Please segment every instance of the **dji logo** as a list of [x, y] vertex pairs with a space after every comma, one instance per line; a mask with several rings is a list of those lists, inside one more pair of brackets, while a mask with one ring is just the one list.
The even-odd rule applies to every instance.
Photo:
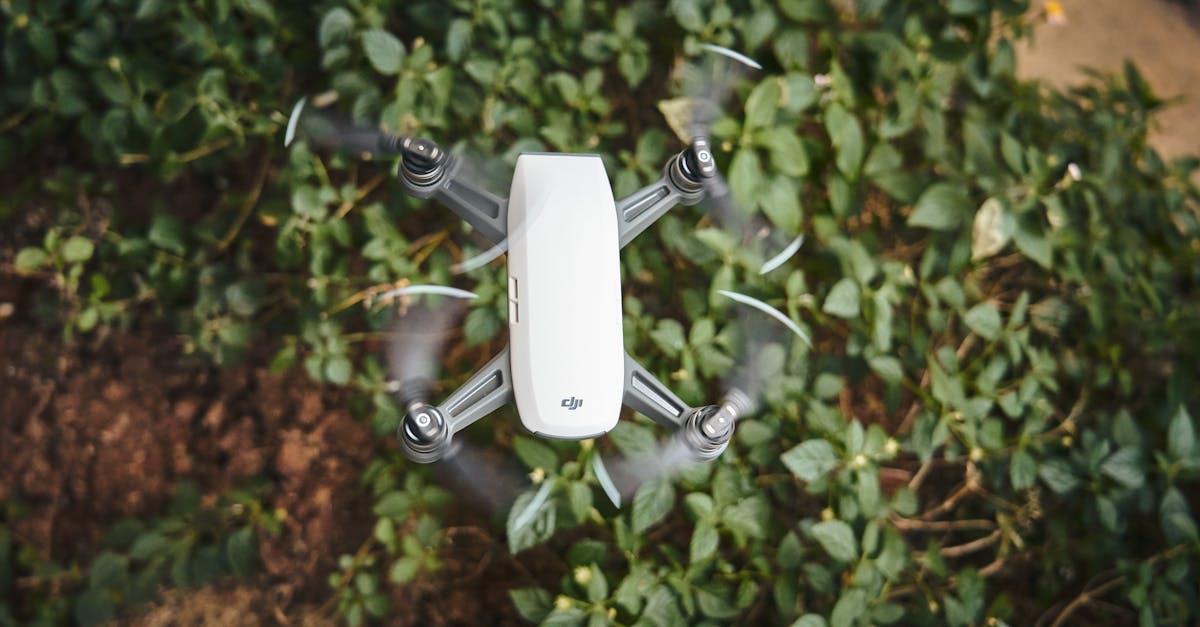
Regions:
[[583, 400], [573, 396], [571, 397], [562, 399], [561, 404], [560, 402], [561, 407], [567, 408], [569, 410], [574, 410], [582, 406]]

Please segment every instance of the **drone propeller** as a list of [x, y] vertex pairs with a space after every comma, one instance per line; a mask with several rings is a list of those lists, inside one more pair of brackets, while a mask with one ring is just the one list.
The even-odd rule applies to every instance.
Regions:
[[741, 53], [714, 44], [700, 44], [706, 53], [698, 63], [681, 64], [678, 72], [684, 97], [659, 102], [659, 107], [671, 127], [687, 147], [678, 159], [676, 181], [686, 188], [689, 184], [704, 191], [709, 209], [707, 218], [723, 230], [737, 236], [741, 247], [752, 246], [763, 250], [784, 251], [771, 257], [760, 269], [763, 274], [779, 266], [798, 250], [803, 238], [798, 237], [789, 243], [761, 216], [756, 216], [740, 205], [730, 186], [715, 165], [713, 127], [719, 119], [723, 103], [727, 101], [737, 83], [763, 66]]
[[[695, 463], [710, 461], [722, 453], [731, 439], [737, 420], [753, 415], [761, 405], [765, 380], [777, 374], [781, 364], [779, 357], [784, 354], [790, 342], [797, 338], [808, 344], [810, 339], [803, 330], [780, 312], [759, 300], [739, 293], [720, 292], [741, 305], [727, 329], [721, 333], [733, 347], [735, 363], [739, 364], [719, 386], [723, 391], [718, 404], [696, 409], [686, 417], [684, 425], [670, 437], [660, 442], [649, 451], [623, 458], [607, 465], [597, 455], [594, 468], [607, 494], [618, 507], [622, 497], [632, 494], [643, 484], [657, 478], [672, 478]], [[787, 324], [774, 324], [785, 319]]]
[[[383, 298], [400, 296], [408, 301], [403, 307], [395, 307], [386, 345], [390, 389], [406, 413], [415, 416], [414, 421], [405, 420], [400, 428], [413, 432], [400, 435], [403, 445], [417, 447], [418, 451], [440, 459], [432, 466], [455, 490], [484, 505], [489, 512], [496, 512], [508, 506], [524, 482], [522, 476], [498, 453], [476, 447], [464, 438], [451, 438], [444, 431], [448, 428], [439, 413], [433, 410], [433, 392], [451, 341], [467, 308], [465, 303], [476, 296], [469, 292], [436, 286], [408, 286], [402, 294], [384, 294]], [[419, 295], [420, 302], [412, 301]]]
[[[390, 133], [383, 130], [355, 125], [338, 113], [320, 106], [329, 102], [330, 98], [315, 99], [312, 105], [303, 97], [293, 108], [287, 124], [284, 141], [286, 147], [301, 137], [320, 150], [339, 152], [355, 158], [370, 159], [399, 156], [399, 175], [409, 190], [439, 186], [447, 177], [454, 177], [458, 189], [476, 187], [483, 192], [501, 198], [507, 194], [512, 178], [515, 153], [499, 158], [484, 158], [473, 148], [461, 143], [445, 150], [431, 140]], [[453, 265], [450, 270], [456, 274], [462, 274], [487, 264], [506, 250], [506, 243], [494, 246], [489, 243], [481, 254], [466, 248], [467, 258]]]

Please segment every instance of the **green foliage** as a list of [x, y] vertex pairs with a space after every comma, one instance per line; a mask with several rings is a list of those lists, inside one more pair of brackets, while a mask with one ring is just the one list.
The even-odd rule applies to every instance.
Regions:
[[[204, 585], [223, 575], [249, 576], [258, 570], [257, 528], [266, 533], [278, 533], [280, 523], [273, 513], [264, 510], [255, 490], [235, 490], [223, 495], [212, 506], [202, 506], [196, 486], [180, 482], [166, 516], [148, 520], [126, 518], [119, 521], [107, 532], [102, 549], [87, 563], [60, 564], [44, 560], [37, 549], [9, 532], [9, 526], [21, 517], [20, 503], [7, 503], [0, 524], [0, 625], [24, 623], [98, 625], [110, 621], [121, 609], [153, 601], [164, 583], [183, 588]], [[19, 586], [20, 593], [12, 596], [13, 586]]]
[[[600, 499], [591, 459], [602, 452], [651, 450], [658, 433], [640, 418], [624, 422], [601, 442], [504, 441], [535, 478], [508, 515], [508, 541], [514, 552], [545, 541], [566, 553], [569, 570], [555, 590], [513, 589], [510, 597], [524, 618], [546, 624], [674, 624], [747, 620], [804, 625], [1032, 623], [1031, 606], [1060, 610], [1092, 581], [1150, 625], [1200, 614], [1196, 589], [1197, 525], [1188, 500], [1200, 473], [1194, 421], [1200, 325], [1197, 160], [1165, 163], [1145, 141], [1153, 113], [1163, 105], [1133, 67], [1061, 94], [1015, 79], [1013, 44], [1035, 20], [1024, 0], [705, 1], [523, 3], [336, 1], [278, 9], [259, 2], [22, 2], [5, 2], [3, 119], [22, 122], [22, 134], [0, 138], [0, 165], [78, 131], [80, 153], [59, 172], [20, 184], [5, 206], [37, 198], [55, 211], [55, 224], [17, 253], [12, 267], [49, 284], [46, 306], [76, 335], [122, 326], [139, 310], [162, 316], [191, 338], [191, 349], [229, 363], [260, 342], [276, 350], [275, 369], [302, 366], [313, 380], [352, 388], [378, 434], [390, 438], [399, 420], [377, 359], [366, 353], [384, 319], [377, 295], [399, 284], [452, 281], [451, 265], [474, 252], [461, 224], [430, 205], [402, 197], [386, 165], [358, 163], [299, 142], [285, 154], [279, 145], [289, 107], [300, 94], [324, 94], [355, 120], [506, 156], [541, 150], [601, 153], [620, 196], [659, 176], [663, 160], [677, 149], [654, 105], [673, 94], [667, 70], [709, 42], [733, 46], [761, 60], [766, 69], [738, 86], [714, 130], [720, 164], [742, 209], [789, 238], [804, 232], [805, 249], [779, 269], [760, 275], [764, 253], [702, 217], [702, 209], [678, 209], [624, 250], [626, 347], [691, 404], [707, 403], [734, 366], [740, 327], [716, 290], [738, 288], [774, 304], [813, 338], [813, 346], [773, 347], [756, 357], [765, 376], [763, 408], [740, 424], [735, 444], [716, 462], [643, 487], [626, 511], [610, 512]], [[437, 518], [447, 496], [391, 455], [374, 462], [365, 479], [375, 499], [373, 534], [329, 576], [340, 610], [352, 625], [391, 612], [387, 587], [436, 573], [445, 539]], [[462, 325], [471, 357], [486, 358], [502, 341], [505, 277], [495, 263], [467, 274], [476, 298]], [[77, 606], [99, 617], [141, 560], [117, 548], [96, 558]], [[137, 174], [146, 210], [127, 212], [123, 190], [77, 172], [116, 165]], [[235, 534], [205, 562], [242, 573], [247, 536]], [[79, 192], [114, 205], [115, 219], [97, 227], [73, 202]], [[194, 212], [173, 203], [184, 182], [220, 190]], [[451, 386], [469, 374], [464, 362], [446, 377]], [[13, 543], [0, 533], [0, 557]]]

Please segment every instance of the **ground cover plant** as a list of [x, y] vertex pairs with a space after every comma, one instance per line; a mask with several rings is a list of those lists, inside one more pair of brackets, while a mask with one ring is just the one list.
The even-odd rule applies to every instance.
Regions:
[[[242, 422], [177, 411], [186, 380], [175, 378], [161, 406], [182, 417], [184, 441], [234, 432], [204, 464], [229, 466], [241, 441], [261, 448], [232, 481], [176, 465], [160, 471], [161, 497], [123, 508], [74, 510], [83, 539], [64, 545], [30, 531], [69, 501], [96, 495], [85, 479], [65, 496], [39, 492], [22, 479], [40, 467], [15, 455], [30, 434], [65, 417], [59, 404], [41, 402], [15, 367], [3, 387], [16, 408], [3, 424], [14, 466], [0, 488], [0, 624], [98, 624], [170, 587], [198, 585], [222, 574], [291, 591], [279, 611], [307, 601], [349, 623], [638, 624], [1187, 624], [1200, 614], [1196, 420], [1200, 366], [1200, 206], [1194, 158], [1165, 163], [1145, 141], [1160, 101], [1133, 67], [1060, 94], [1016, 78], [1013, 45], [1041, 15], [1024, 0], [554, 2], [349, 0], [278, 6], [256, 0], [2, 1], [0, 272], [5, 347], [19, 347], [28, 332], [54, 348], [20, 371], [55, 372], [53, 353], [105, 356], [131, 334], [161, 337], [171, 355], [202, 370], [217, 391], [254, 382], [223, 404], [246, 414]], [[656, 105], [673, 96], [674, 69], [708, 41], [752, 54], [765, 68], [738, 86], [715, 130], [718, 159], [740, 204], [786, 236], [807, 235], [802, 252], [771, 273], [699, 208], [677, 209], [624, 251], [625, 346], [690, 403], [707, 403], [730, 368], [736, 324], [716, 290], [739, 289], [777, 306], [814, 339], [761, 353], [766, 382], [761, 412], [741, 422], [733, 445], [717, 462], [645, 486], [622, 512], [606, 505], [590, 463], [595, 454], [644, 450], [661, 434], [636, 417], [599, 441], [545, 443], [520, 434], [509, 408], [473, 428], [469, 436], [530, 472], [513, 511], [550, 486], [531, 523], [480, 512], [468, 491], [402, 459], [389, 444], [401, 415], [386, 385], [378, 335], [386, 313], [373, 296], [404, 283], [454, 284], [477, 292], [446, 368], [445, 390], [462, 381], [504, 342], [504, 265], [495, 262], [456, 278], [449, 267], [483, 248], [448, 211], [402, 196], [389, 165], [281, 143], [289, 109], [301, 95], [332, 102], [357, 122], [430, 137], [483, 155], [542, 150], [601, 153], [620, 196], [651, 180], [678, 145]], [[285, 413], [250, 401], [264, 390], [314, 396]], [[335, 490], [303, 488], [316, 468], [358, 475]], [[327, 536], [306, 570], [286, 567], [307, 541]], [[347, 409], [358, 421], [329, 421], [319, 417]], [[335, 499], [342, 522], [317, 515]], [[321, 446], [347, 448], [325, 466]]]

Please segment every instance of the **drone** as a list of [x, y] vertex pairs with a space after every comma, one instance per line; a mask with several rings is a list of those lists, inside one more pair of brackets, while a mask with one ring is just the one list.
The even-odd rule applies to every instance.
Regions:
[[[734, 387], [716, 404], [692, 407], [624, 350], [620, 251], [675, 206], [690, 206], [729, 193], [718, 172], [707, 129], [695, 128], [686, 147], [666, 160], [658, 179], [622, 198], [616, 198], [600, 155], [526, 152], [517, 157], [507, 198], [491, 193], [465, 172], [458, 157], [430, 139], [377, 132], [373, 150], [399, 159], [398, 178], [407, 195], [440, 202], [506, 255], [509, 343], [440, 403], [430, 402], [431, 381], [417, 379], [400, 382], [396, 390], [404, 414], [398, 429], [399, 448], [409, 460], [427, 465], [452, 455], [454, 436], [508, 403], [514, 404], [523, 427], [541, 438], [572, 440], [596, 438], [615, 428], [623, 405], [646, 416], [675, 435], [692, 461], [707, 462], [719, 456], [730, 443], [737, 421], [756, 410], [753, 396]], [[707, 47], [744, 63], [749, 60], [725, 48]]]

